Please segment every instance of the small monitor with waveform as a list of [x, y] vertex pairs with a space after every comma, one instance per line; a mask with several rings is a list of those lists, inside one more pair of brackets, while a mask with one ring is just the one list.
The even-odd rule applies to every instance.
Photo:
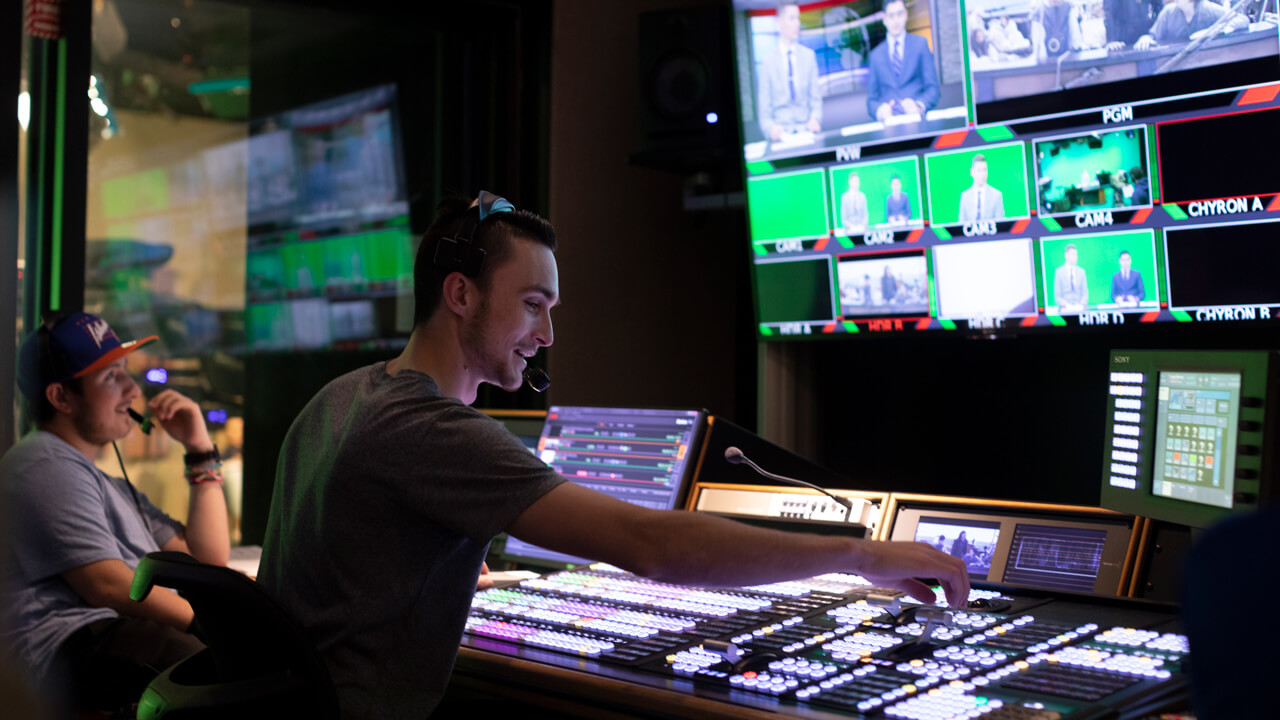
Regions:
[[1231, 514], [1251, 511], [1269, 499], [1275, 472], [1272, 456], [1277, 428], [1273, 416], [1277, 402], [1277, 353], [1261, 351], [1117, 351], [1112, 351], [1109, 374], [1101, 503], [1102, 507], [1202, 529]]
[[[702, 436], [706, 417], [705, 410], [638, 409], [571, 406], [550, 406], [536, 450], [539, 457], [568, 480], [614, 498], [652, 509], [669, 510], [683, 505], [693, 471], [693, 459]], [[593, 559], [570, 556], [509, 537], [502, 555], [509, 559], [550, 567], [566, 567], [590, 563]]]

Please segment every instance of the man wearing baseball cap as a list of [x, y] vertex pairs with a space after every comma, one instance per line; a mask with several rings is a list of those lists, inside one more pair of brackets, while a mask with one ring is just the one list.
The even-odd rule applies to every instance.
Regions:
[[113, 712], [133, 704], [157, 673], [203, 647], [190, 630], [195, 616], [189, 604], [173, 592], [154, 592], [141, 604], [128, 598], [134, 568], [145, 554], [162, 549], [187, 552], [204, 562], [225, 565], [229, 554], [227, 516], [216, 446], [212, 443], [197, 403], [175, 391], [167, 389], [145, 403], [155, 421], [186, 449], [185, 459], [191, 492], [186, 526], [155, 507], [125, 479], [109, 476], [96, 467], [93, 458], [132, 430], [131, 407], [142, 393], [126, 369], [126, 356], [158, 338], [122, 342], [103, 319], [85, 312], [52, 316], [25, 339], [19, 350], [18, 383], [36, 427], [0, 459], [0, 498], [10, 535], [0, 580], [9, 596], [0, 638], [46, 689], [68, 699], [75, 709]]

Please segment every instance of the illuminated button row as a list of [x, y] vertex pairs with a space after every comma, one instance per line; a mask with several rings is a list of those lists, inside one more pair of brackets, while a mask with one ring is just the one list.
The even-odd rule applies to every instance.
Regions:
[[773, 671], [789, 673], [804, 677], [809, 677], [816, 680], [820, 680], [839, 672], [841, 668], [836, 665], [819, 661], [809, 661], [802, 658], [784, 658], [786, 659], [770, 662], [768, 668]]
[[812, 636], [783, 647], [782, 650], [787, 653], [793, 653], [804, 650], [811, 647], [821, 645], [825, 648], [829, 646], [822, 644], [853, 631], [859, 626], [851, 625], [844, 625], [836, 628], [830, 631], [818, 634]]
[[728, 617], [742, 610], [755, 611], [767, 609], [773, 604], [771, 600], [750, 595], [711, 591], [681, 586], [646, 582], [631, 579], [568, 573], [559, 573], [555, 575], [524, 581], [522, 587], [575, 595], [594, 599], [643, 605], [662, 609], [716, 617]]
[[1137, 466], [1121, 463], [1112, 462], [1110, 466], [1111, 472], [1120, 475], [1136, 477], [1138, 470]]
[[1137, 479], [1111, 476], [1109, 482], [1110, 486], [1133, 490], [1137, 488]]
[[827, 613], [828, 617], [838, 622], [846, 624], [859, 624], [885, 614], [885, 608], [867, 603], [864, 599], [830, 609]]
[[1065, 645], [1075, 642], [1075, 641], [1093, 634], [1099, 628], [1095, 623], [1090, 623], [1083, 626], [1077, 627], [1075, 630], [1062, 633], [1041, 643], [1036, 644], [1027, 648], [1028, 653], [1040, 653]]
[[1110, 378], [1111, 382], [1122, 383], [1140, 383], [1144, 382], [1144, 374], [1137, 372], [1110, 372]]
[[1113, 426], [1114, 434], [1134, 437], [1138, 437], [1141, 433], [1141, 427], [1134, 425], [1127, 425], [1117, 424]]
[[1112, 653], [1104, 650], [1069, 647], [1050, 653], [1038, 653], [1027, 660], [1034, 665], [1038, 658], [1053, 663], [1160, 679], [1168, 679], [1171, 675], [1170, 671], [1163, 668], [1164, 660], [1142, 656], [1134, 656], [1121, 653]]
[[1114, 405], [1117, 410], [1125, 410], [1138, 411], [1142, 409], [1142, 400], [1134, 398], [1118, 397], [1114, 399]]
[[978, 644], [983, 642], [988, 638], [1004, 634], [1028, 624], [1036, 622], [1033, 616], [1028, 615], [1019, 617], [1013, 620], [992, 628], [987, 629], [981, 634], [974, 635], [964, 639], [963, 642], [967, 644]]
[[1187, 637], [1183, 635], [1171, 633], [1166, 633], [1158, 638], [1144, 644], [1143, 647], [1154, 650], [1160, 650], [1184, 654], [1189, 652], [1189, 645]]
[[[940, 625], [936, 626], [930, 638], [945, 641], [957, 639], [970, 632], [990, 626], [999, 621], [997, 617], [986, 615], [963, 613], [956, 613], [951, 616], [955, 625]], [[926, 626], [925, 623], [914, 622], [894, 628], [896, 633], [917, 637], [921, 636]]]
[[[984, 599], [988, 600], [997, 599], [1012, 601], [1013, 598], [1003, 596], [1001, 592], [996, 590], [987, 590], [975, 588], [971, 588], [968, 598], [970, 602], [980, 599]], [[935, 591], [936, 599], [934, 604], [939, 607], [948, 608], [949, 604], [943, 590], [940, 588]], [[907, 597], [903, 597], [902, 601], [906, 603], [919, 604], [914, 599]]]
[[1113, 440], [1113, 446], [1117, 448], [1121, 448], [1135, 451], [1140, 449], [1139, 441], [1135, 439], [1122, 437], [1115, 437]]
[[571, 653], [592, 656], [614, 649], [614, 644], [608, 640], [535, 628], [519, 624], [499, 621], [484, 621], [473, 626], [469, 623], [468, 630], [474, 634], [501, 639], [511, 640], [520, 643]]
[[1114, 419], [1116, 422], [1127, 423], [1142, 423], [1142, 417], [1140, 413], [1128, 411], [1116, 411], [1114, 414]]
[[758, 673], [750, 671], [742, 674], [733, 675], [728, 678], [730, 684], [736, 687], [770, 694], [779, 695], [789, 690], [794, 690], [800, 686], [800, 681], [794, 678], [783, 675], [776, 675], [765, 672]]
[[904, 640], [899, 637], [859, 631], [822, 645], [822, 649], [830, 653], [833, 659], [848, 661], [855, 661], [879, 651], [902, 644]]
[[961, 679], [970, 675], [971, 669], [961, 664], [942, 663], [932, 660], [915, 659], [908, 662], [899, 663], [895, 668], [899, 672], [912, 675], [930, 677], [950, 681]]
[[1113, 460], [1130, 463], [1137, 463], [1139, 459], [1138, 453], [1125, 450], [1113, 450], [1111, 456]]
[[[678, 633], [696, 628], [696, 621], [690, 618], [646, 613], [596, 604], [550, 597], [538, 594], [506, 589], [493, 589], [476, 594], [472, 605], [472, 609], [515, 617], [522, 617], [560, 624], [590, 627], [633, 637], [649, 637], [663, 631]], [[604, 623], [617, 624], [616, 628]]]
[[1002, 700], [970, 695], [962, 685], [947, 685], [915, 696], [884, 710], [886, 716], [911, 720], [936, 720], [977, 718], [992, 713], [1005, 705]]
[[685, 675], [697, 674], [701, 671], [718, 664], [724, 660], [722, 656], [705, 651], [701, 647], [695, 646], [668, 656], [667, 660], [672, 670], [678, 674]]
[[971, 647], [951, 646], [933, 651], [933, 658], [988, 668], [995, 667], [1008, 661], [1009, 656], [999, 651], [983, 650]]
[[803, 622], [803, 618], [799, 616], [795, 616], [771, 625], [748, 632], [731, 638], [731, 642], [735, 644], [740, 644], [749, 642], [755, 638], [763, 637]]
[[1159, 637], [1160, 633], [1153, 631], [1119, 627], [1114, 627], [1100, 634], [1094, 639], [1098, 642], [1117, 645], [1136, 647], [1140, 646]]
[[821, 592], [833, 594], [845, 594], [859, 588], [869, 586], [870, 582], [859, 576], [845, 573], [830, 573], [811, 578], [763, 585], [745, 587], [744, 590], [766, 593], [791, 597], [804, 597], [816, 592]]
[[797, 691], [796, 698], [800, 700], [806, 700], [812, 697], [819, 695], [824, 691], [841, 686], [856, 679], [875, 673], [877, 668], [870, 666], [862, 666], [855, 669], [850, 670], [823, 681], [817, 685], [808, 686]]
[[1139, 385], [1110, 385], [1110, 395], [1120, 397], [1141, 397], [1143, 394], [1143, 387]]

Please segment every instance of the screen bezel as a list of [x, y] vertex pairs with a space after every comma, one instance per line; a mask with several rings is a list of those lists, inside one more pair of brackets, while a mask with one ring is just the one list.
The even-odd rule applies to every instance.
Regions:
[[[992, 512], [960, 511], [946, 508], [943, 504], [913, 503], [909, 505], [898, 504], [887, 539], [898, 541], [914, 541], [919, 523], [939, 519], [949, 520], [959, 524], [974, 522], [998, 523], [1000, 527], [997, 544], [988, 573], [984, 576], [970, 574], [972, 582], [1047, 591], [1051, 589], [1031, 584], [1010, 584], [1003, 581], [1012, 546], [1015, 528], [1019, 525], [1030, 525], [1106, 531], [1102, 561], [1091, 592], [1078, 594], [1113, 597], [1126, 595], [1124, 584], [1126, 577], [1125, 566], [1133, 533], [1134, 518], [1121, 515], [1075, 519], [1063, 516]], [[1053, 588], [1052, 592], [1065, 592]]]
[[[694, 428], [686, 455], [684, 468], [672, 496], [671, 510], [683, 508], [687, 502], [697, 464], [696, 460], [706, 434], [708, 413], [707, 409], [660, 407], [628, 408], [574, 405], [550, 405], [547, 410], [534, 454], [539, 456], [543, 441], [553, 420], [552, 414], [568, 409], [599, 410], [616, 410], [632, 412], [657, 411], [684, 412], [694, 412]], [[578, 558], [527, 543], [531, 547], [543, 550], [550, 556], [508, 551], [509, 543], [505, 543], [500, 555], [505, 559], [521, 563], [556, 569], [570, 569], [582, 567], [599, 561], [587, 558]], [[567, 482], [575, 482], [574, 478], [563, 476]]]

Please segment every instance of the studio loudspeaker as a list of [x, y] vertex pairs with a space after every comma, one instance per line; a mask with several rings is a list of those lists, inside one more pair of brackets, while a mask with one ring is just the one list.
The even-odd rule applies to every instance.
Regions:
[[639, 75], [638, 154], [632, 158], [639, 164], [691, 170], [723, 160], [730, 152], [726, 145], [737, 142], [737, 119], [733, 93], [729, 11], [724, 5], [711, 5], [643, 13], [639, 17]]

